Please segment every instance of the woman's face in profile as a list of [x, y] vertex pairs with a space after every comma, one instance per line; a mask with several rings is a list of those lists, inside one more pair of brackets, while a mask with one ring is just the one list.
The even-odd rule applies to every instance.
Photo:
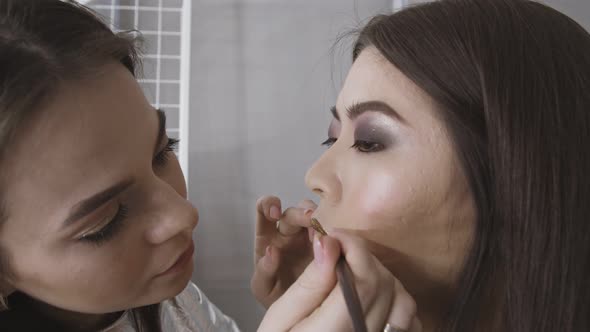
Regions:
[[7, 214], [0, 233], [1, 255], [7, 258], [9, 277], [1, 282], [3, 287], [18, 290], [59, 308], [88, 313], [106, 313], [158, 302], [181, 292], [192, 275], [192, 232], [198, 221], [198, 212], [186, 199], [185, 182], [177, 160], [171, 149], [174, 142], [166, 136], [164, 114], [153, 109], [146, 100], [135, 79], [121, 64], [109, 64], [95, 77], [75, 82], [63, 82], [56, 93], [20, 131], [3, 166], [2, 188], [4, 207]]
[[441, 286], [447, 287], [454, 280], [469, 247], [475, 223], [476, 212], [470, 191], [447, 132], [432, 99], [392, 65], [374, 48], [370, 47], [363, 51], [353, 64], [338, 99], [328, 131], [327, 150], [309, 170], [306, 178], [307, 186], [320, 196], [320, 203], [314, 215], [320, 220], [329, 233], [332, 227], [355, 232], [369, 241], [373, 252], [407, 287], [415, 292]]

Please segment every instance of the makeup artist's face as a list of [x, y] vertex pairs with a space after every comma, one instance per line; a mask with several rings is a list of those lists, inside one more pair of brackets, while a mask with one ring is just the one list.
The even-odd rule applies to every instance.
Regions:
[[8, 214], [0, 233], [3, 255], [8, 255], [10, 271], [9, 286], [40, 300], [63, 309], [88, 313], [105, 313], [155, 303], [178, 294], [186, 285], [192, 274], [192, 232], [198, 221], [198, 211], [187, 201], [184, 179], [177, 160], [171, 149], [174, 142], [166, 136], [163, 118], [146, 100], [133, 76], [120, 64], [106, 65], [101, 76], [61, 85], [57, 94], [20, 132], [3, 169], [2, 192]]
[[374, 253], [412, 293], [440, 290], [444, 292], [454, 280], [469, 247], [475, 222], [475, 208], [467, 183], [442, 121], [432, 100], [373, 48], [366, 48], [352, 66], [339, 97], [328, 133], [327, 150], [308, 172], [305, 180], [310, 188], [321, 197], [315, 215], [330, 233], [330, 228], [339, 228], [355, 232], [368, 240]]

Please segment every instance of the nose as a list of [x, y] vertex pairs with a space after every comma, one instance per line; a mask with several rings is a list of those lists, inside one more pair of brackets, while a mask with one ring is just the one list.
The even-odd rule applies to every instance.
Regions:
[[163, 243], [179, 235], [185, 236], [191, 238], [192, 232], [198, 223], [199, 217], [198, 210], [186, 199], [171, 187], [166, 187], [166, 183], [161, 183], [157, 191], [152, 194], [151, 201], [153, 207], [152, 220], [147, 236], [149, 242], [156, 245]]
[[338, 172], [338, 164], [334, 147], [332, 147], [323, 154], [308, 170], [305, 177], [306, 186], [314, 193], [321, 197], [319, 198], [335, 202], [339, 201], [341, 197], [342, 185]]

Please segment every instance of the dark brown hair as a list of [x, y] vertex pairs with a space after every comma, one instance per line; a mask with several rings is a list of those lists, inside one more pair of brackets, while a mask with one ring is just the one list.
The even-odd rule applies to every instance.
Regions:
[[[104, 65], [113, 62], [119, 62], [135, 75], [139, 62], [137, 33], [125, 33], [115, 34], [89, 9], [72, 1], [48, 0], [0, 0], [0, 159], [5, 155], [5, 151], [18, 130], [40, 110], [47, 99], [52, 97], [60, 82], [79, 79], [98, 73]], [[45, 331], [51, 326], [56, 327], [58, 322], [52, 322], [43, 317], [38, 317], [25, 305], [31, 301], [21, 301], [24, 294], [17, 292], [12, 297], [15, 301], [7, 303], [11, 308], [1, 315], [0, 324], [3, 330], [25, 331], [30, 324], [43, 327]], [[159, 314], [159, 304], [135, 309], [131, 313], [141, 331], [160, 331]], [[0, 251], [0, 276], [6, 277], [10, 271], [10, 257], [6, 257]], [[2, 210], [2, 218], [10, 218], [6, 210]]]
[[474, 241], [457, 284], [457, 293], [441, 331], [486, 331], [487, 316], [497, 317], [495, 328], [499, 331], [573, 332], [590, 330], [590, 174], [590, 35], [572, 19], [544, 5], [529, 0], [442, 0], [407, 8], [391, 15], [375, 17], [361, 32], [353, 52], [354, 60], [365, 47], [375, 47], [391, 63], [434, 99], [438, 105], [470, 185], [478, 213]]

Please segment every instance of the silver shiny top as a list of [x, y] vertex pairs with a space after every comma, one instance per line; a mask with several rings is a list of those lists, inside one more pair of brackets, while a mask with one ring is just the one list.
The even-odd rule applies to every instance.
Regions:
[[[160, 312], [162, 327], [162, 331], [167, 332], [239, 332], [239, 329], [233, 320], [225, 315], [191, 282], [181, 293], [172, 299], [162, 302]], [[136, 332], [130, 313], [126, 312], [115, 322], [109, 327], [100, 332]]]

